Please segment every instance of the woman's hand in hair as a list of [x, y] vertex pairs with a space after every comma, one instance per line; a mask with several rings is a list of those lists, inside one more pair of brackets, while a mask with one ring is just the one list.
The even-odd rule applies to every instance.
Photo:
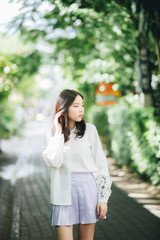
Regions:
[[55, 134], [56, 133], [60, 133], [58, 134], [62, 133], [62, 125], [59, 121], [59, 117], [61, 116], [61, 112], [57, 112], [55, 116], [54, 122], [54, 126], [53, 126]]

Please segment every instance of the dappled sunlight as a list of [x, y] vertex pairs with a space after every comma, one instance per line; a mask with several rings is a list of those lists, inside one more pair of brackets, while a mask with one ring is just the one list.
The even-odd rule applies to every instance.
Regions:
[[156, 216], [160, 218], [160, 187], [151, 185], [150, 183], [144, 181], [140, 178], [138, 174], [132, 172], [126, 169], [118, 168], [115, 163], [115, 160], [111, 158], [108, 158], [108, 160], [110, 167], [111, 176], [114, 184], [121, 189], [126, 192], [128, 196], [134, 199], [150, 212]]

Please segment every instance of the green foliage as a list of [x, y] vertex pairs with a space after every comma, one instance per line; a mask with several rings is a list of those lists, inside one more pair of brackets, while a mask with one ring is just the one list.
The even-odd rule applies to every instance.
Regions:
[[25, 89], [21, 88], [21, 84], [25, 78], [28, 78], [37, 72], [39, 66], [41, 62], [41, 58], [39, 52], [35, 50], [35, 51], [26, 54], [26, 53], [20, 55], [18, 54], [6, 55], [2, 55], [0, 58], [0, 102], [7, 98], [11, 92], [15, 89], [18, 90], [18, 89], [25, 92], [27, 88], [25, 85]]
[[101, 136], [105, 136], [108, 132], [107, 116], [106, 111], [107, 110], [106, 107], [100, 107], [96, 105], [93, 105], [88, 112], [87, 120], [95, 125], [96, 125], [97, 128], [100, 135]]
[[92, 105], [88, 111], [86, 120], [91, 123], [92, 123], [96, 126], [101, 139], [108, 151], [108, 155], [110, 155], [112, 154], [111, 145], [111, 138], [109, 136], [109, 130], [108, 113], [108, 108], [109, 107], [105, 106]]
[[5, 56], [1, 56], [0, 59], [0, 101], [3, 101], [3, 99], [7, 98], [10, 92], [14, 85], [17, 81], [16, 74], [17, 70], [17, 66], [12, 62]]
[[160, 184], [160, 164], [159, 160], [160, 154], [160, 140], [159, 135], [160, 131], [160, 127], [156, 121], [153, 114], [154, 108], [152, 107], [145, 108], [143, 109], [140, 105], [137, 95], [133, 96], [127, 96], [119, 101], [120, 102], [108, 111], [109, 127], [110, 137], [112, 142], [111, 147], [112, 152], [114, 157], [119, 165], [123, 166], [124, 165], [136, 171], [146, 179], [150, 180], [154, 184]]
[[129, 126], [129, 113], [130, 112], [126, 111], [126, 107], [123, 105], [116, 104], [113, 108], [110, 108], [108, 112], [109, 130], [109, 138], [111, 138], [111, 149], [113, 153], [113, 155], [116, 160], [118, 165], [122, 165], [129, 166], [131, 162], [130, 155], [130, 148], [125, 146], [129, 145], [128, 144], [129, 138], [128, 133], [130, 129]]
[[[138, 29], [141, 24], [141, 16], [144, 11], [146, 20], [142, 21], [145, 25], [144, 34], [148, 34], [148, 38], [151, 55], [150, 53], [151, 70], [157, 72], [157, 60], [155, 52], [155, 40], [157, 45], [156, 50], [159, 46], [159, 6], [158, 1], [150, 2], [143, 0], [138, 1], [136, 0], [132, 1], [120, 0], [109, 1], [99, 0], [91, 1], [85, 0], [81, 1], [63, 0], [54, 1], [50, 0], [42, 0], [31, 1], [19, 0], [22, 4], [22, 10], [19, 15], [15, 17], [10, 27], [20, 31], [24, 39], [31, 42], [43, 41], [49, 43], [50, 46], [54, 48], [54, 55], [52, 51], [49, 57], [55, 59], [64, 69], [64, 77], [68, 77], [77, 83], [81, 84], [87, 81], [90, 83], [104, 81], [117, 83], [118, 89], [125, 94], [135, 91], [135, 83], [136, 77], [134, 73], [134, 64], [137, 58], [138, 41]], [[145, 44], [141, 38], [142, 45]]]
[[[25, 119], [22, 113], [23, 111], [22, 109], [28, 106], [31, 104], [32, 98], [37, 96], [38, 90], [35, 95], [35, 91], [38, 89], [35, 86], [35, 82], [33, 77], [37, 72], [39, 67], [41, 63], [41, 57], [40, 53], [36, 50], [23, 48], [20, 44], [19, 48], [9, 51], [9, 49], [13, 46], [9, 46], [12, 41], [18, 43], [18, 39], [10, 39], [10, 41], [4, 37], [1, 36], [3, 49], [1, 49], [0, 64], [0, 136], [7, 137], [11, 136], [11, 135], [20, 133], [20, 129], [24, 124]], [[5, 38], [6, 40], [6, 46], [5, 43]], [[7, 46], [7, 51], [5, 50]], [[20, 112], [22, 115], [21, 117]]]
[[15, 103], [7, 101], [4, 101], [2, 106], [1, 104], [0, 107], [0, 124], [1, 122], [0, 129], [0, 136], [3, 136], [3, 138], [8, 138], [13, 135], [21, 135], [21, 131], [24, 125], [25, 121], [25, 117], [24, 115], [18, 116], [22, 119], [19, 119], [16, 113], [19, 106]]
[[[123, 6], [121, 6], [115, 2], [109, 1], [92, 2], [86, 1], [84, 3], [80, 1], [77, 3], [70, 1], [51, 1], [45, 0], [42, 4], [41, 0], [31, 3], [21, 0], [23, 7], [23, 12], [13, 20], [13, 26], [20, 30], [24, 38], [25, 38], [29, 41], [35, 41], [40, 39], [54, 46], [54, 54], [49, 55], [63, 66], [64, 70], [64, 78], [69, 76], [72, 80], [80, 84], [82, 84], [87, 81], [89, 83], [97, 83], [101, 81], [114, 82], [118, 83], [119, 90], [125, 92], [135, 90], [134, 81], [134, 70], [133, 66], [136, 58], [136, 51], [135, 30], [134, 25], [130, 18], [128, 13]], [[27, 25], [28, 19], [30, 22], [30, 26]], [[42, 10], [44, 3], [44, 9]]]

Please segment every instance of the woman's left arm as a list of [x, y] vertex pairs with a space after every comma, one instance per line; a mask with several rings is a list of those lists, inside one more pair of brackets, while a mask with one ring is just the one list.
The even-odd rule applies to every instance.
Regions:
[[96, 128], [93, 124], [93, 129], [91, 133], [91, 139], [92, 145], [91, 143], [92, 151], [92, 156], [97, 167], [98, 171], [97, 178], [96, 176], [96, 181], [98, 189], [98, 195], [97, 212], [99, 220], [104, 218], [103, 217], [106, 215], [108, 206], [107, 207], [108, 200], [111, 194], [111, 188], [112, 182], [111, 178], [109, 174], [107, 160], [102, 147], [98, 133]]
[[102, 202], [107, 203], [109, 198], [111, 194], [111, 188], [112, 182], [111, 178], [109, 174], [108, 168], [107, 159], [104, 153], [101, 143], [96, 127], [93, 124], [93, 129], [91, 135], [92, 135], [91, 140], [92, 138], [92, 156], [97, 167], [98, 171], [98, 175], [96, 179], [96, 181], [98, 189], [99, 194], [98, 195], [98, 202]]

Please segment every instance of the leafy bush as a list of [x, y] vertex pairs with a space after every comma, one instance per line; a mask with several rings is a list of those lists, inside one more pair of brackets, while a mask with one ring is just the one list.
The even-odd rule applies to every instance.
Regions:
[[88, 112], [86, 120], [91, 123], [92, 123], [96, 126], [101, 139], [103, 144], [106, 146], [107, 146], [108, 154], [109, 155], [111, 155], [111, 139], [107, 136], [109, 136], [109, 128], [108, 117], [107, 110], [108, 112], [108, 107], [104, 106], [100, 106], [94, 105], [88, 110]]
[[18, 105], [10, 102], [5, 101], [4, 100], [3, 105], [0, 106], [0, 123], [1, 121], [0, 130], [0, 137], [7, 138], [8, 138], [13, 135], [17, 135], [21, 136], [21, 131], [24, 126], [25, 122], [25, 116], [20, 115], [21, 119], [18, 119], [18, 117], [16, 114], [19, 107]]
[[108, 113], [109, 127], [109, 138], [111, 138], [111, 149], [113, 153], [113, 156], [116, 160], [118, 165], [122, 165], [129, 166], [131, 161], [130, 156], [130, 149], [129, 147], [125, 147], [128, 145], [129, 139], [130, 126], [129, 125], [129, 113], [126, 109], [125, 105], [122, 105], [118, 104], [113, 107], [109, 109]]
[[150, 180], [154, 184], [160, 184], [160, 128], [153, 115], [154, 107], [142, 108], [139, 102], [137, 95], [133, 96], [131, 95], [120, 99], [119, 103], [109, 109], [108, 113], [109, 129], [109, 136], [111, 139], [111, 149], [113, 153], [113, 156], [116, 160], [118, 165], [126, 166], [139, 173], [143, 178]]

